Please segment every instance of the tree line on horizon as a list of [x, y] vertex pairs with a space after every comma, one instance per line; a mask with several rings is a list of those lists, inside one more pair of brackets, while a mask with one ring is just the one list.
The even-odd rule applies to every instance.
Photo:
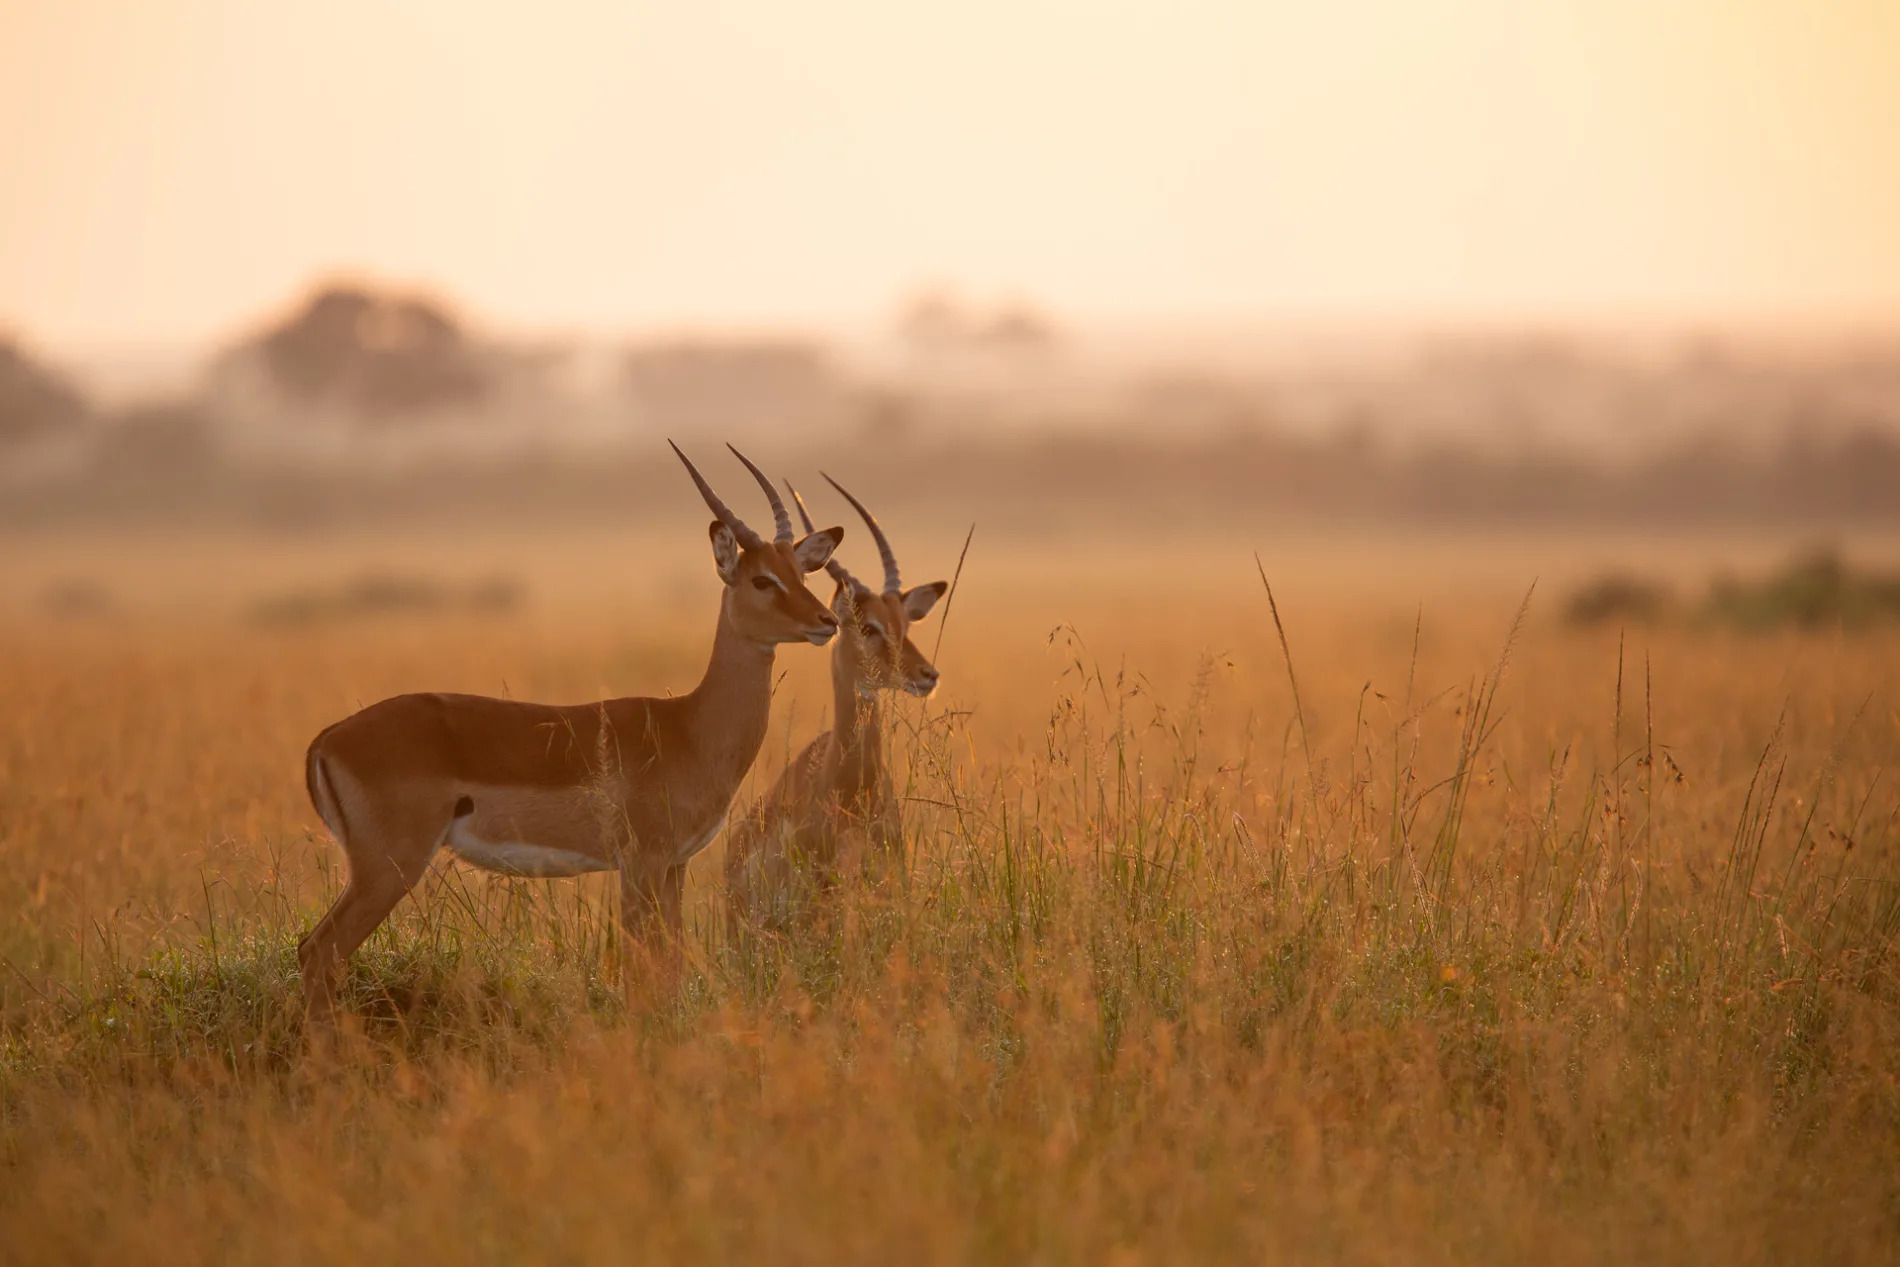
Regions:
[[[1052, 507], [1140, 490], [1138, 503], [1186, 514], [1417, 520], [1727, 521], [1876, 521], [1900, 518], [1900, 347], [1869, 343], [1799, 362], [1705, 339], [1661, 360], [1546, 335], [1438, 340], [1400, 366], [1326, 367], [1301, 378], [1189, 365], [1110, 378], [1065, 364], [1063, 332], [1025, 303], [984, 314], [934, 291], [911, 301], [893, 323], [910, 359], [866, 370], [817, 339], [797, 335], [643, 340], [618, 346], [596, 365], [592, 393], [575, 388], [576, 348], [491, 337], [438, 298], [352, 282], [327, 283], [216, 351], [182, 390], [107, 409], [84, 386], [0, 333], [0, 482], [13, 484], [9, 518], [82, 517], [89, 511], [155, 514], [183, 498], [242, 505], [260, 487], [298, 490], [292, 499], [323, 520], [329, 501], [375, 508], [366, 481], [400, 502], [417, 470], [456, 469], [507, 503], [614, 504], [652, 459], [641, 440], [747, 435], [780, 452], [847, 442], [861, 462], [931, 453], [934, 496], [1010, 496]], [[590, 413], [594, 446], [572, 453], [560, 420]]]

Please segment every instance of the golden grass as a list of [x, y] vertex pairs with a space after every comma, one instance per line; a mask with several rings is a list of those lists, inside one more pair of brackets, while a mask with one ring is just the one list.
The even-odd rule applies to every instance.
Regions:
[[[678, 1001], [625, 1004], [608, 882], [506, 882], [444, 865], [358, 957], [349, 986], [359, 1031], [334, 1065], [301, 1060], [293, 945], [340, 879], [303, 796], [299, 761], [310, 734], [354, 706], [403, 689], [465, 689], [557, 700], [689, 686], [702, 663], [712, 595], [710, 576], [666, 582], [634, 613], [560, 600], [505, 619], [419, 618], [284, 630], [174, 613], [81, 627], [14, 617], [0, 635], [0, 1260], [24, 1262], [695, 1261], [1889, 1261], [1900, 1230], [1900, 1094], [1895, 1077], [1900, 793], [1882, 773], [1900, 733], [1893, 634], [1742, 638], [1676, 630], [1629, 636], [1577, 635], [1532, 611], [1508, 649], [1515, 599], [1396, 574], [1372, 594], [1297, 571], [1274, 580], [1302, 708], [1249, 559], [1160, 584], [1157, 572], [1077, 566], [1058, 587], [1025, 555], [979, 570], [950, 611], [939, 699], [904, 709], [896, 745], [913, 853], [902, 885], [854, 895], [788, 941], [729, 940], [719, 923], [716, 856], [694, 864], [688, 978]], [[793, 648], [756, 790], [820, 722], [825, 657]]]

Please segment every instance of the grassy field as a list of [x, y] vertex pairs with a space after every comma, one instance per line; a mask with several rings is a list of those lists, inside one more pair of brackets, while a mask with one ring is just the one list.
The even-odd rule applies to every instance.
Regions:
[[[1537, 551], [1266, 549], [1284, 643], [1247, 550], [989, 551], [980, 537], [943, 629], [939, 697], [902, 706], [892, 743], [911, 845], [907, 874], [883, 890], [854, 892], [787, 940], [732, 939], [721, 925], [718, 844], [692, 868], [686, 977], [678, 999], [627, 1005], [608, 881], [503, 881], [444, 862], [357, 958], [347, 990], [356, 1019], [340, 1061], [302, 1060], [294, 945], [342, 879], [301, 787], [302, 748], [320, 726], [387, 693], [440, 688], [561, 701], [690, 687], [707, 651], [716, 586], [708, 559], [576, 550], [518, 558], [533, 595], [520, 609], [256, 624], [249, 604], [375, 561], [450, 566], [428, 551], [12, 541], [0, 557], [0, 963], [0, 1262], [437, 1262], [1889, 1262], [1900, 1242], [1900, 791], [1886, 766], [1900, 747], [1900, 634], [1564, 628], [1555, 616], [1563, 570]], [[823, 722], [825, 653], [793, 647], [748, 800]], [[39, 586], [79, 569], [116, 598], [58, 618], [33, 607]], [[959, 535], [904, 551], [909, 580], [949, 576]]]

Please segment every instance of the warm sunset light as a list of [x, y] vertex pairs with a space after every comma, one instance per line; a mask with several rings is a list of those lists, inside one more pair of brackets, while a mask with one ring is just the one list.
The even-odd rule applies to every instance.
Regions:
[[0, 0], [0, 1265], [702, 1264], [788, 1267], [1881, 1264], [1900, 1241], [1900, 0]]
[[358, 271], [438, 285], [509, 325], [563, 329], [870, 320], [913, 286], [945, 278], [983, 292], [1027, 293], [1084, 319], [1163, 319], [1860, 321], [1900, 319], [1900, 13], [1888, 0], [1699, 0], [1524, 4], [1512, 0], [1130, 3], [594, 3], [488, 4], [449, 0], [248, 3], [12, 0], [0, 7], [0, 317], [61, 346], [202, 339], [225, 331], [323, 271]]

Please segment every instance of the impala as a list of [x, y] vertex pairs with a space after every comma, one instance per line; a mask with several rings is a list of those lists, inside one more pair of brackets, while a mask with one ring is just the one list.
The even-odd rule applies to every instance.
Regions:
[[764, 489], [775, 518], [776, 536], [768, 542], [734, 515], [675, 444], [679, 456], [714, 516], [710, 533], [716, 571], [724, 585], [709, 664], [699, 685], [682, 697], [617, 699], [558, 707], [459, 694], [406, 694], [371, 705], [322, 731], [308, 748], [305, 778], [314, 807], [347, 856], [349, 877], [342, 893], [297, 949], [308, 1015], [321, 1021], [333, 1015], [337, 983], [348, 958], [420, 879], [441, 847], [479, 867], [515, 876], [562, 877], [616, 869], [620, 872], [620, 919], [631, 941], [650, 939], [656, 917], [677, 946], [685, 865], [714, 837], [766, 734], [776, 645], [784, 643], [826, 644], [840, 623], [807, 587], [803, 576], [826, 564], [844, 534], [837, 526], [793, 539], [790, 517], [768, 478], [736, 449], [732, 450]]
[[[942, 580], [904, 590], [893, 550], [878, 523], [858, 499], [827, 475], [826, 479], [849, 501], [866, 523], [879, 551], [884, 571], [883, 591], [875, 593], [834, 558], [825, 567], [837, 584], [831, 606], [842, 627], [831, 661], [835, 726], [812, 741], [788, 766], [755, 809], [736, 822], [728, 836], [726, 867], [729, 908], [736, 921], [773, 925], [785, 923], [804, 890], [832, 884], [842, 864], [860, 859], [879, 861], [901, 854], [902, 839], [896, 803], [884, 757], [879, 696], [883, 691], [902, 690], [926, 699], [937, 687], [939, 672], [908, 637], [912, 623], [924, 618], [948, 588]], [[808, 531], [812, 521], [801, 497], [787, 484]]]

